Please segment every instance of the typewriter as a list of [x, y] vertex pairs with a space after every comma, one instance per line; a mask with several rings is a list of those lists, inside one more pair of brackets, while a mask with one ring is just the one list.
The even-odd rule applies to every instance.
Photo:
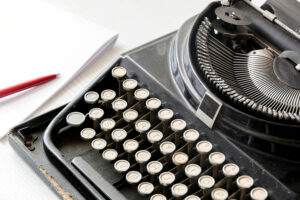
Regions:
[[295, 0], [284, 1], [276, 0], [269, 0], [261, 7], [257, 7], [249, 0], [223, 0], [212, 3], [198, 15], [189, 19], [176, 31], [128, 52], [122, 55], [102, 71], [96, 79], [69, 104], [12, 128], [9, 138], [10, 143], [51, 188], [63, 199], [158, 200], [266, 200], [286, 200], [299, 199], [300, 189], [300, 29], [300, 4]]

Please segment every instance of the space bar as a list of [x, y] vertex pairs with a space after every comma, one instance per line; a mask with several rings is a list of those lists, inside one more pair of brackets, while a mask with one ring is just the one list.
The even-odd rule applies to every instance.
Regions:
[[90, 166], [88, 162], [87, 162], [81, 157], [76, 157], [72, 159], [72, 165], [74, 165], [92, 184], [98, 188], [103, 195], [109, 199], [115, 199], [122, 200], [126, 200], [126, 198], [113, 186], [108, 182], [96, 171]]

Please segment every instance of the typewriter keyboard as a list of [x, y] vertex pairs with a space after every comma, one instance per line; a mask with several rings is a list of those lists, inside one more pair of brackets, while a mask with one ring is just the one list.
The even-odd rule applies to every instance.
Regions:
[[254, 178], [241, 172], [240, 168], [246, 168], [252, 166], [240, 166], [228, 160], [226, 154], [217, 150], [213, 142], [202, 137], [203, 133], [183, 117], [176, 115], [177, 111], [167, 107], [161, 99], [155, 97], [155, 88], [143, 88], [136, 79], [127, 77], [127, 71], [125, 67], [117, 66], [111, 70], [111, 74], [117, 87], [113, 89], [104, 89], [100, 91], [88, 91], [83, 96], [81, 102], [88, 109], [69, 112], [65, 118], [68, 125], [76, 128], [74, 133], [83, 140], [90, 144], [93, 151], [98, 152], [102, 159], [111, 164], [112, 168], [123, 177], [125, 181], [146, 199], [157, 200], [177, 199], [192, 200], [215, 200], [236, 199], [245, 200], [249, 199], [258, 200], [268, 199], [268, 191], [264, 188], [257, 185]]

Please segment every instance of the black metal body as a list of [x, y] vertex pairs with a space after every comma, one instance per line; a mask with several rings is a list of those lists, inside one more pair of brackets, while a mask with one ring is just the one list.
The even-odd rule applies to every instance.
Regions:
[[[194, 114], [206, 91], [211, 90], [202, 80], [197, 69], [193, 55], [194, 49], [194, 41], [193, 36], [199, 22], [206, 16], [213, 16], [213, 10], [220, 4], [213, 3], [199, 15], [188, 20], [178, 31], [167, 35], [124, 54], [109, 66], [103, 70], [99, 76], [67, 106], [26, 122], [12, 129], [9, 139], [10, 143], [20, 154], [62, 198], [86, 199], [145, 199], [144, 197], [137, 195], [136, 189], [129, 186], [124, 182], [124, 178], [111, 169], [111, 165], [103, 161], [99, 154], [91, 151], [90, 145], [70, 135], [56, 135], [56, 126], [64, 120], [67, 113], [76, 108], [81, 106], [82, 95], [87, 91], [94, 88], [100, 90], [106, 88], [115, 88], [111, 81], [110, 69], [117, 64], [125, 67], [129, 71], [128, 76], [137, 79], [141, 85], [151, 91], [151, 96], [160, 98], [165, 106], [170, 107], [176, 112], [176, 116], [181, 117], [200, 130], [202, 139], [208, 139], [216, 145], [216, 150], [224, 152], [228, 156], [228, 161], [234, 162], [241, 166], [241, 171], [245, 174], [251, 175], [259, 185], [265, 187], [270, 193], [269, 197], [273, 200], [298, 199], [297, 193], [300, 194], [300, 166], [298, 137], [299, 125], [289, 125], [273, 122], [250, 115], [224, 102], [213, 129], [206, 127]], [[83, 166], [82, 159], [72, 160], [76, 157], [81, 157], [93, 168], [88, 170], [90, 174], [86, 175], [75, 166]], [[299, 49], [299, 44], [285, 44], [292, 48]], [[88, 176], [98, 178], [92, 181]], [[259, 22], [257, 27], [259, 31]]]

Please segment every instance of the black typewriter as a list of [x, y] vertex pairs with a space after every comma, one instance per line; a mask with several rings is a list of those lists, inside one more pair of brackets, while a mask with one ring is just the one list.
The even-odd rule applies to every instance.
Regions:
[[222, 0], [211, 4], [198, 15], [187, 20], [179, 30], [123, 54], [101, 72], [95, 80], [71, 102], [65, 106], [23, 123], [12, 129], [9, 138], [11, 144], [42, 178], [62, 199], [159, 200], [266, 200], [286, 200], [299, 199], [300, 191], [300, 19], [300, 4], [295, 0], [284, 1], [276, 0], [269, 0], [261, 7], [257, 7], [248, 0]]

